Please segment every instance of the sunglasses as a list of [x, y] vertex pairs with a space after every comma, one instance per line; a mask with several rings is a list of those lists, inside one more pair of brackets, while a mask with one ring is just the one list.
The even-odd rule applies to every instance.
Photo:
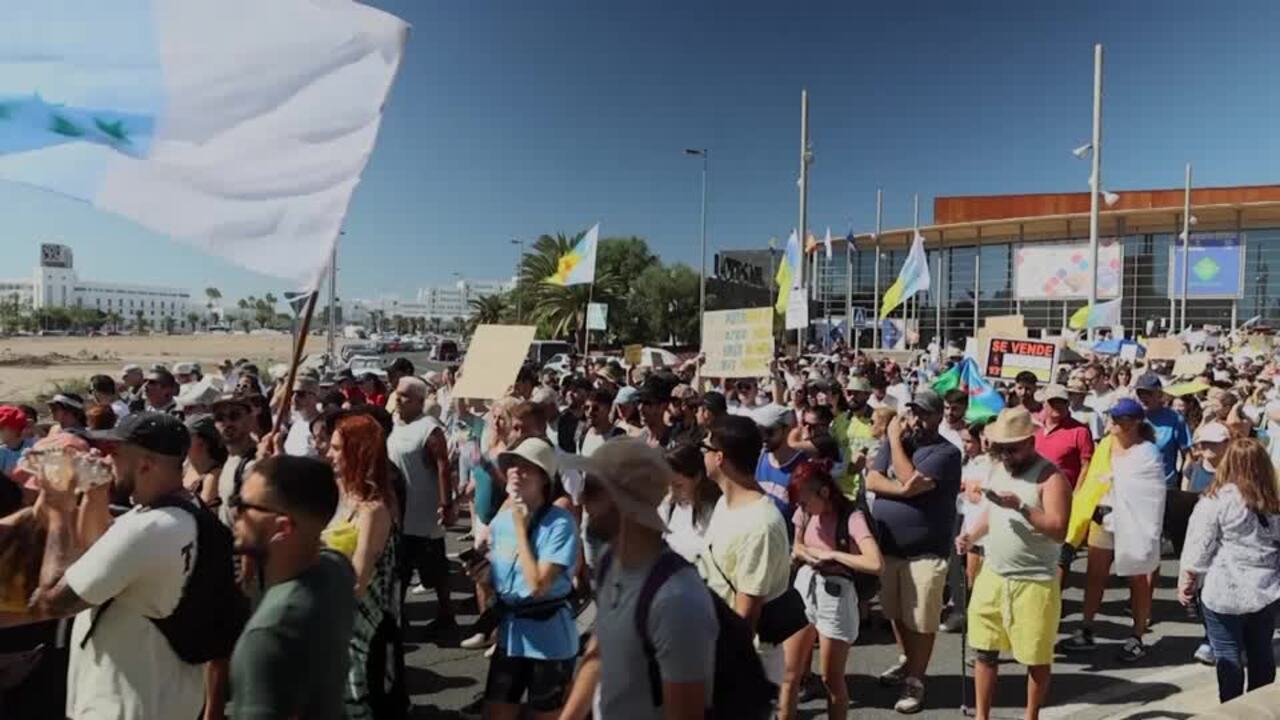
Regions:
[[286, 512], [273, 508], [248, 502], [244, 500], [239, 494], [231, 496], [228, 500], [228, 508], [233, 516], [237, 516], [246, 510], [254, 510], [266, 514], [288, 516]]
[[1022, 445], [1020, 444], [991, 444], [988, 449], [988, 453], [994, 457], [1009, 457], [1017, 454]]
[[722, 451], [718, 448], [705, 441], [703, 441], [698, 444], [700, 449], [703, 453], [709, 452], [720, 452]]

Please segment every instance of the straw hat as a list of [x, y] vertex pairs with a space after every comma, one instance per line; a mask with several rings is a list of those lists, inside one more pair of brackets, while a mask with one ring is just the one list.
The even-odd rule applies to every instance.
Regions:
[[995, 421], [988, 425], [984, 432], [985, 438], [990, 442], [996, 444], [1010, 444], [1020, 442], [1033, 437], [1035, 433], [1035, 427], [1030, 413], [1025, 407], [1019, 406], [1002, 410]]
[[666, 531], [666, 525], [656, 510], [668, 493], [672, 471], [661, 451], [650, 447], [642, 439], [622, 437], [606, 441], [588, 457], [573, 455], [564, 457], [565, 468], [579, 470], [599, 481], [621, 513], [635, 522], [658, 532]]

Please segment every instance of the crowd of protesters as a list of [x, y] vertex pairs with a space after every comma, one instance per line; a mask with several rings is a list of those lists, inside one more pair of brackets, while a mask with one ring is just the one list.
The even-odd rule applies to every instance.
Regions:
[[[1172, 378], [1170, 363], [1091, 358], [1044, 382], [1026, 372], [1001, 391], [1004, 410], [973, 413], [966, 390], [931, 387], [961, 355], [935, 351], [909, 366], [838, 348], [832, 354], [777, 358], [764, 378], [705, 379], [699, 357], [670, 368], [625, 368], [618, 359], [577, 359], [568, 374], [523, 367], [504, 397], [483, 401], [454, 397], [457, 368], [421, 375], [402, 357], [380, 375], [299, 373], [291, 388], [243, 360], [205, 374], [195, 362], [94, 376], [89, 397], [58, 393], [45, 408], [0, 405], [0, 550], [35, 535], [43, 545], [23, 572], [6, 568], [6, 596], [0, 623], [0, 715], [36, 718], [401, 718], [408, 712], [403, 643], [408, 593], [432, 596], [435, 615], [422, 631], [438, 638], [459, 630], [451, 577], [466, 573], [479, 615], [458, 644], [490, 658], [475, 712], [489, 718], [794, 718], [801, 697], [825, 697], [829, 718], [847, 718], [851, 700], [845, 665], [874, 613], [889, 622], [900, 656], [878, 679], [898, 689], [897, 712], [922, 711], [937, 632], [965, 631], [973, 651], [977, 717], [990, 717], [1002, 652], [1027, 667], [1026, 713], [1036, 718], [1048, 695], [1054, 654], [1098, 652], [1092, 625], [1111, 576], [1127, 578], [1133, 631], [1113, 649], [1124, 662], [1142, 661], [1162, 557], [1179, 557], [1178, 598], [1205, 628], [1195, 660], [1216, 665], [1222, 701], [1275, 679], [1271, 645], [1280, 594], [1280, 513], [1275, 464], [1280, 451], [1280, 405], [1271, 358], [1222, 353], [1196, 377]], [[1068, 636], [1060, 632], [1063, 587], [1080, 552], [1084, 563], [1082, 620]], [[445, 535], [465, 530], [470, 548], [451, 559]], [[582, 634], [581, 612], [594, 602], [596, 621]]]

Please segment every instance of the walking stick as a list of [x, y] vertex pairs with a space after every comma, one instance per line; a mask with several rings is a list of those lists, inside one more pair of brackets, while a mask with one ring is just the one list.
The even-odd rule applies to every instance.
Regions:
[[961, 699], [960, 712], [965, 717], [972, 715], [969, 705], [968, 680], [967, 673], [967, 618], [968, 600], [967, 575], [962, 575], [962, 579], [958, 585], [961, 598], [960, 606], [965, 608], [966, 616], [961, 626], [961, 656], [960, 660], [961, 674]]

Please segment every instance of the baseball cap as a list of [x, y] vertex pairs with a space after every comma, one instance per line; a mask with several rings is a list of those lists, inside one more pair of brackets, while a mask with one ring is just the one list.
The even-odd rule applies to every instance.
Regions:
[[1145, 410], [1141, 404], [1132, 398], [1121, 398], [1112, 406], [1108, 412], [1109, 416], [1114, 419], [1119, 418], [1145, 418]]
[[46, 404], [50, 406], [59, 405], [78, 410], [84, 410], [84, 402], [76, 396], [59, 393], [53, 396]]
[[137, 364], [126, 364], [121, 371], [122, 375], [127, 375], [134, 372], [141, 372], [142, 370], [141, 366]]
[[28, 424], [27, 416], [20, 408], [10, 405], [0, 406], [0, 427], [4, 427], [19, 432], [25, 430]]
[[190, 445], [190, 435], [185, 425], [179, 419], [164, 413], [145, 412], [127, 415], [114, 429], [88, 432], [85, 436], [93, 443], [121, 443], [133, 445], [158, 454], [173, 457], [185, 457]]
[[1198, 427], [1194, 435], [1194, 443], [1210, 442], [1208, 443], [1227, 442], [1230, 438], [1230, 434], [1226, 426], [1218, 422], [1209, 422]]
[[1135, 390], [1143, 390], [1158, 391], [1162, 389], [1162, 384], [1158, 376], [1153, 373], [1149, 372], [1140, 376], [1137, 380], [1134, 386]]
[[1047, 402], [1051, 400], [1058, 400], [1069, 401], [1068, 388], [1060, 384], [1050, 384], [1036, 392], [1035, 398], [1037, 402]]
[[926, 388], [917, 391], [911, 400], [907, 403], [908, 407], [917, 408], [929, 414], [941, 414], [943, 411], [943, 402], [941, 398], [935, 391]]
[[246, 408], [251, 408], [250, 404], [247, 398], [241, 394], [233, 392], [227, 392], [218, 397], [211, 405], [212, 410], [222, 405], [233, 404]]
[[629, 386], [623, 386], [617, 393], [614, 400], [614, 405], [623, 405], [637, 402], [638, 398], [639, 392], [635, 387]]
[[179, 374], [188, 375], [193, 374], [199, 371], [199, 365], [193, 362], [181, 362], [174, 365], [173, 372], [175, 375]]
[[702, 399], [704, 407], [714, 415], [722, 415], [727, 413], [727, 401], [724, 395], [717, 391], [709, 391], [703, 395]]
[[750, 416], [757, 426], [766, 429], [776, 428], [782, 426], [789, 426], [794, 424], [794, 412], [789, 408], [775, 403], [771, 403], [751, 410]]
[[166, 385], [177, 385], [176, 381], [172, 373], [161, 367], [153, 367], [151, 371], [145, 376], [145, 382], [157, 382]]
[[659, 532], [666, 531], [666, 525], [656, 510], [667, 496], [673, 471], [661, 451], [648, 446], [646, 442], [638, 438], [619, 437], [606, 442], [596, 449], [591, 456], [565, 455], [563, 464], [565, 468], [584, 472], [600, 483], [621, 513], [640, 524]]
[[848, 382], [845, 389], [849, 392], [854, 392], [871, 393], [872, 389], [870, 383], [866, 377], [860, 375], [856, 375], [849, 378]]

